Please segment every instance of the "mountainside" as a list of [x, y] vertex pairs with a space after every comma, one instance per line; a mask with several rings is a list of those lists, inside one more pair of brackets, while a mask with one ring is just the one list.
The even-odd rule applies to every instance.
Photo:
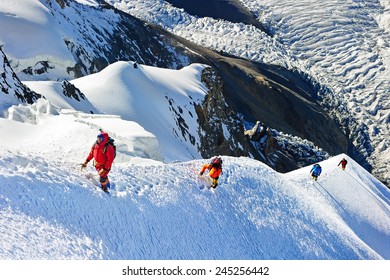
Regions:
[[21, 9], [10, 1], [3, 1], [0, 5], [0, 19], [4, 31], [0, 33], [0, 39], [4, 44], [3, 48], [9, 59], [14, 70], [21, 80], [48, 80], [67, 79], [79, 77], [99, 71], [111, 63], [120, 60], [132, 60], [151, 65], [176, 68], [186, 65], [188, 60], [185, 55], [181, 56], [178, 50], [174, 46], [164, 43], [164, 38], [151, 26], [142, 21], [117, 10], [102, 0], [91, 1], [59, 0], [20, 0]]
[[266, 28], [262, 25], [250, 11], [238, 1], [232, 0], [199, 0], [195, 2], [193, 1], [169, 0], [165, 2], [171, 3], [174, 7], [183, 8], [186, 12], [194, 16], [203, 17], [210, 17], [218, 19], [223, 19], [232, 22], [239, 23], [243, 23], [252, 25], [266, 32]]
[[[0, 147], [0, 260], [61, 260], [66, 259], [111, 260], [275, 260], [297, 259], [345, 260], [390, 260], [390, 190], [344, 153], [332, 157], [312, 142], [291, 135], [319, 134], [318, 122], [328, 131], [334, 128], [336, 132], [327, 134], [324, 142], [338, 139], [339, 145], [349, 145], [342, 132], [316, 104], [316, 99], [310, 94], [313, 86], [284, 68], [244, 60], [210, 51], [153, 26], [165, 38], [173, 42], [199, 61], [177, 69], [157, 67], [132, 60], [110, 62], [108, 66], [78, 78], [26, 81], [22, 84], [9, 63], [7, 51], [9, 39], [3, 45], [1, 81], [0, 102], [1, 106], [0, 125], [1, 136]], [[91, 161], [85, 170], [80, 170], [101, 128], [116, 140], [117, 154], [109, 176], [112, 187], [109, 194], [102, 192], [96, 171]], [[69, 6], [85, 11], [82, 15], [101, 13], [106, 8], [97, 6], [96, 0], [60, 1], [29, 0], [27, 6], [18, 6], [19, 21], [45, 22], [44, 17], [34, 17], [34, 8], [46, 13], [52, 5], [68, 11]], [[207, 174], [200, 176], [199, 171], [216, 153], [223, 157], [223, 170], [216, 190], [209, 189], [210, 181]], [[310, 179], [308, 162], [319, 162], [324, 170], [317, 182]], [[256, 123], [260, 134], [244, 135], [244, 128], [251, 128]], [[269, 167], [285, 171], [300, 164], [308, 166], [285, 174], [279, 173]], [[65, 73], [59, 64], [44, 75]], [[17, 44], [12, 51], [28, 54], [24, 44]], [[344, 172], [337, 164], [344, 156], [349, 162]], [[0, 9], [0, 19], [14, 17]], [[0, 8], [8, 7], [15, 1], [1, 1]], [[54, 41], [59, 32], [44, 33]], [[85, 20], [85, 27], [98, 28], [100, 20], [91, 26]], [[257, 122], [259, 112], [268, 123]], [[335, 146], [331, 152], [337, 153], [344, 147]], [[115, 17], [116, 11], [108, 8], [108, 15]], [[12, 38], [22, 38], [18, 32]], [[5, 39], [2, 28], [0, 38]], [[17, 99], [21, 93], [25, 99]]]
[[[219, 54], [198, 46], [160, 29], [146, 24], [128, 15], [115, 10], [97, 1], [58, 1], [40, 2], [36, 0], [25, 0], [36, 10], [46, 13], [47, 25], [43, 28], [39, 25], [34, 33], [56, 43], [39, 49], [31, 48], [27, 51], [24, 46], [30, 45], [31, 36], [19, 36], [24, 33], [24, 28], [17, 29], [14, 33], [0, 34], [5, 42], [4, 48], [12, 47], [8, 52], [19, 75], [27, 79], [44, 79], [61, 80], [65, 77], [99, 71], [108, 63], [114, 63], [120, 58], [126, 60], [137, 55], [135, 60], [171, 67], [196, 61], [209, 65], [214, 69], [202, 76], [202, 82], [208, 87], [208, 97], [196, 109], [199, 126], [205, 133], [191, 136], [194, 147], [194, 138], [200, 138], [197, 148], [204, 158], [217, 154], [236, 155], [247, 155], [263, 161], [277, 170], [286, 172], [327, 157], [327, 152], [321, 152], [318, 146], [333, 154], [345, 151], [347, 144], [342, 132], [325, 114], [318, 109], [310, 98], [312, 86], [290, 71], [261, 64], [246, 62]], [[24, 26], [25, 22], [36, 21], [35, 15], [43, 16], [36, 12], [27, 14], [3, 3], [3, 7], [7, 12], [1, 17], [5, 25]], [[244, 128], [250, 128], [260, 117], [270, 130], [260, 144], [256, 141], [249, 141], [243, 134]], [[72, 106], [79, 107], [83, 105], [75, 105], [76, 100], [84, 104], [83, 93], [65, 80], [54, 85], [55, 90], [69, 96], [75, 95]], [[45, 69], [35, 68], [40, 65], [41, 57], [35, 56], [34, 51], [41, 52], [54, 53], [50, 61], [44, 61]], [[186, 130], [180, 123], [180, 111], [176, 111], [177, 127], [171, 131], [183, 138]], [[120, 49], [115, 48], [118, 39], [114, 36], [121, 36], [127, 34]], [[12, 12], [18, 14], [20, 22], [16, 25], [12, 16], [11, 24], [9, 16]], [[150, 57], [152, 42], [156, 42], [156, 56]], [[131, 22], [133, 32], [117, 32], [116, 29], [125, 30]], [[280, 137], [280, 130], [299, 137]], [[314, 117], [324, 125], [320, 126], [306, 120]], [[64, 62], [63, 57], [75, 57], [75, 61]], [[298, 100], [309, 99], [296, 108]], [[30, 57], [24, 60], [17, 58], [17, 54]], [[320, 135], [335, 135], [330, 140]], [[105, 37], [100, 37], [100, 30], [105, 30]], [[115, 88], [115, 84], [111, 83], [106, 89]], [[30, 63], [30, 70], [26, 72], [26, 63]], [[303, 139], [308, 139], [312, 144], [308, 145]], [[64, 40], [58, 36], [65, 33]], [[75, 72], [76, 67], [84, 70]], [[52, 18], [46, 11], [51, 10]], [[110, 55], [106, 55], [106, 50], [110, 50]], [[97, 111], [93, 108], [86, 112]], [[286, 114], [287, 109], [291, 115]], [[131, 120], [130, 116], [124, 117]]]
[[[319, 22], [307, 20], [308, 25], [300, 26], [299, 21], [291, 20], [291, 24], [281, 26], [273, 11], [279, 9], [277, 3], [267, 6], [267, 16], [261, 13], [264, 6], [245, 1], [212, 1], [213, 5], [219, 5], [221, 14], [212, 16], [231, 20], [225, 12], [233, 7], [249, 22], [256, 15], [260, 24], [251, 25], [207, 18], [197, 18], [162, 1], [108, 1], [120, 10], [100, 0], [85, 1], [81, 0], [21, 0], [22, 6], [13, 5], [11, 1], [1, 1], [0, 6], [0, 21], [4, 28], [0, 35], [3, 50], [18, 79], [62, 81], [62, 92], [67, 95], [75, 93], [75, 100], [81, 101], [84, 93], [66, 81], [103, 70], [106, 66], [120, 60], [174, 69], [178, 69], [195, 62], [206, 64], [212, 67], [202, 82], [207, 85], [208, 93], [202, 104], [196, 107], [199, 129], [207, 133], [190, 136], [199, 138], [198, 152], [204, 157], [220, 154], [249, 156], [264, 162], [276, 170], [286, 172], [342, 152], [347, 153], [383, 181], [387, 182], [389, 157], [388, 152], [387, 88], [388, 55], [386, 50], [388, 36], [383, 31], [386, 27], [386, 13], [377, 4], [367, 5], [342, 5], [342, 12], [318, 26], [328, 38], [322, 47], [315, 43], [319, 33], [305, 37], [304, 26], [309, 30]], [[352, 30], [356, 35], [371, 31], [379, 38], [375, 43], [364, 41], [361, 48], [343, 48], [344, 45], [364, 37], [349, 36]], [[259, 120], [267, 136], [255, 142], [240, 133], [254, 126]], [[176, 114], [177, 126], [172, 132], [181, 134], [185, 138], [187, 128], [181, 123], [180, 109]], [[326, 1], [322, 4], [325, 12], [315, 16], [326, 18], [333, 5]], [[344, 21], [351, 7], [357, 16], [355, 21]], [[290, 6], [305, 14], [306, 8], [299, 3]], [[316, 60], [313, 54], [325, 52], [326, 60]], [[345, 59], [340, 59], [336, 52], [329, 52], [332, 47], [345, 54]], [[218, 51], [214, 52], [186, 40], [181, 37]], [[176, 36], [159, 28], [153, 22], [182, 37]], [[338, 23], [341, 29], [329, 28], [333, 21]], [[360, 16], [365, 13], [371, 14], [366, 21]], [[366, 68], [361, 67], [360, 60], [368, 62]], [[286, 20], [290, 19], [290, 9], [286, 9]], [[199, 10], [199, 6], [191, 4], [193, 11]], [[370, 54], [371, 49], [377, 49], [379, 54]], [[296, 35], [300, 44], [290, 37]], [[324, 72], [330, 64], [332, 70]], [[141, 18], [151, 23], [140, 20], [133, 16]], [[361, 24], [368, 28], [360, 29]]]
[[[221, 11], [232, 3], [238, 3], [253, 14], [261, 25], [266, 27], [266, 32], [256, 26], [220, 20], [223, 16], [208, 14], [219, 19], [192, 15], [197, 11], [202, 11], [202, 5], [195, 2], [186, 10], [172, 6], [166, 1], [141, 0], [137, 1], [119, 0], [109, 0], [114, 6], [135, 16], [159, 25], [176, 34], [193, 42], [209, 48], [253, 61], [282, 66], [293, 71], [298, 70], [303, 78], [313, 83], [315, 90], [310, 93], [327, 113], [333, 119], [348, 138], [348, 147], [344, 150], [369, 170], [388, 184], [390, 152], [389, 133], [389, 82], [390, 56], [389, 49], [390, 39], [389, 30], [390, 22], [388, 1], [289, 1], [242, 0], [238, 1], [213, 1], [224, 7]], [[320, 134], [333, 134], [333, 131], [324, 131]], [[321, 143], [315, 143], [322, 147]]]
[[[133, 146], [135, 152], [155, 145], [153, 135], [129, 122], [110, 115], [71, 113], [62, 112], [57, 116], [32, 106], [18, 107], [20, 114], [35, 114], [38, 120], [35, 124], [0, 118], [2, 130], [0, 173], [2, 184], [0, 195], [0, 245], [0, 259], [165, 259], [390, 259], [390, 191], [350, 158], [341, 155], [320, 163], [324, 171], [316, 183], [309, 178], [309, 167], [286, 174], [277, 173], [262, 163], [248, 158], [223, 157], [223, 170], [218, 187], [214, 192], [208, 189], [209, 179], [198, 175], [200, 168], [208, 159], [166, 164], [151, 159], [145, 154], [137, 156], [120, 147]], [[118, 157], [110, 174], [113, 189], [109, 196], [98, 189], [95, 171], [91, 165], [85, 172], [80, 171], [79, 163], [83, 161], [97, 132], [97, 127], [107, 127], [119, 146]], [[345, 172], [336, 165], [343, 156], [349, 161]]]

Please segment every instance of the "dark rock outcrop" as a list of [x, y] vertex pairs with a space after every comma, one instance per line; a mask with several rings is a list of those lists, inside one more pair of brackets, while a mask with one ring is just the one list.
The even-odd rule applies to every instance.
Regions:
[[[0, 72], [0, 86], [1, 90], [0, 95], [7, 95], [9, 104], [7, 105], [12, 105], [16, 104], [20, 102], [31, 104], [37, 100], [37, 99], [42, 97], [41, 95], [36, 93], [23, 84], [19, 79], [12, 69], [6, 56], [1, 47], [0, 48], [0, 61], [1, 65]], [[2, 99], [0, 96], [0, 102]], [[9, 101], [13, 99], [15, 101]]]

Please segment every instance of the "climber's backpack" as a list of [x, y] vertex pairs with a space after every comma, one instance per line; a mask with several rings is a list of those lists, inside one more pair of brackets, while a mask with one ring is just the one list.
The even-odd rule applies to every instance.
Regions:
[[111, 145], [114, 149], [114, 159], [116, 156], [116, 145], [114, 143], [115, 140], [113, 138], [109, 137], [107, 143], [105, 144], [103, 152], [105, 153], [107, 148], [107, 145]]
[[222, 168], [222, 159], [220, 157], [216, 157], [212, 159], [211, 163], [212, 167], [219, 168], [217, 169]]

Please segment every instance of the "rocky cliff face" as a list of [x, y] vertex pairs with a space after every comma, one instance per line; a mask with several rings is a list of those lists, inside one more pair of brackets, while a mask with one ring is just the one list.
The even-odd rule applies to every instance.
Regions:
[[27, 103], [31, 104], [42, 96], [32, 91], [22, 83], [12, 69], [10, 65], [7, 57], [0, 46], [0, 61], [1, 65], [0, 72], [0, 108], [4, 109], [9, 106], [21, 103]]
[[196, 109], [199, 121], [199, 132], [201, 143], [200, 151], [203, 157], [210, 157], [214, 155], [230, 155], [239, 156], [246, 155], [249, 148], [245, 144], [242, 132], [243, 128], [242, 123], [226, 102], [223, 93], [223, 81], [213, 68], [206, 68], [203, 72], [202, 77], [202, 81], [209, 90], [208, 94], [202, 104], [197, 106]]
[[[338, 124], [330, 118], [313, 97], [318, 89], [299, 73], [293, 73], [285, 69], [251, 62], [206, 49], [163, 30], [159, 29], [164, 39], [164, 44], [173, 46], [176, 52], [187, 57], [188, 61], [207, 64], [211, 66], [203, 74], [202, 80], [209, 90], [209, 94], [202, 105], [198, 106], [197, 110], [199, 119], [201, 144], [200, 150], [202, 157], [209, 157], [219, 154], [224, 154], [238, 156], [248, 156], [263, 161], [278, 171], [283, 172], [290, 171], [302, 166], [309, 165], [330, 155], [346, 152], [350, 144], [348, 139]], [[245, 125], [252, 124], [259, 120], [269, 128], [269, 136], [260, 144], [246, 138], [243, 133]], [[290, 137], [279, 137], [280, 132], [291, 135]]]
[[[285, 145], [286, 141], [278, 141], [277, 134], [264, 125], [259, 130], [259, 135], [251, 138], [244, 134], [244, 120], [242, 114], [238, 113], [231, 108], [224, 95], [224, 81], [214, 68], [206, 68], [203, 72], [202, 77], [202, 81], [209, 90], [204, 102], [196, 107], [199, 123], [199, 132], [201, 143], [199, 149], [203, 158], [209, 158], [216, 155], [247, 156], [260, 160], [280, 172], [287, 172], [316, 161], [324, 155], [316, 154], [315, 157], [308, 157], [312, 149], [307, 147], [307, 145], [300, 145], [295, 142], [294, 146]], [[307, 150], [300, 157], [299, 153], [305, 149]]]

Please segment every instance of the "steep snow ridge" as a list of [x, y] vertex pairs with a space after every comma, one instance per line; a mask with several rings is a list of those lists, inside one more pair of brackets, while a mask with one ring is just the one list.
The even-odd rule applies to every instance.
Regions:
[[[301, 188], [312, 190], [302, 195], [303, 200], [309, 203], [319, 203], [315, 193], [321, 193], [323, 197], [328, 203], [334, 206], [334, 213], [328, 211], [315, 214], [320, 216], [323, 215], [330, 217], [334, 215], [340, 215], [357, 236], [364, 236], [368, 245], [378, 252], [382, 252], [382, 241], [386, 243], [387, 236], [380, 234], [375, 240], [369, 236], [377, 230], [382, 231], [382, 225], [386, 228], [390, 229], [390, 224], [383, 223], [385, 217], [390, 215], [389, 201], [388, 191], [385, 186], [370, 188], [371, 183], [367, 181], [368, 172], [355, 163], [348, 165], [347, 171], [342, 171], [337, 165], [343, 156], [350, 162], [352, 160], [344, 155], [340, 155], [329, 159], [321, 163], [324, 170], [318, 182], [311, 182], [305, 179], [308, 175], [311, 167], [302, 168], [284, 175]], [[374, 179], [374, 184], [381, 185], [378, 181]], [[314, 211], [321, 211], [321, 206]], [[381, 213], [379, 217], [375, 215]]]
[[101, 59], [100, 64], [104, 64], [104, 60], [109, 61], [105, 56], [112, 51], [112, 46], [106, 42], [111, 40], [114, 30], [121, 18], [114, 10], [99, 8], [97, 1], [66, 1], [66, 5], [60, 1], [50, 0], [46, 1], [34, 0], [22, 0], [17, 2], [13, 1], [1, 1], [0, 6], [0, 21], [6, 32], [0, 32], [0, 44], [4, 44], [5, 50], [14, 70], [21, 80], [48, 80], [69, 79], [95, 71], [97, 57]]
[[[279, 174], [261, 162], [246, 158], [223, 157], [223, 171], [216, 191], [208, 189], [210, 182], [207, 176], [199, 176], [200, 167], [210, 160], [196, 160], [165, 164], [152, 158], [145, 147], [139, 146], [146, 158], [141, 158], [129, 151], [129, 143], [140, 137], [147, 138], [154, 145], [153, 136], [138, 125], [111, 115], [87, 114], [70, 110], [55, 111], [55, 116], [43, 104], [48, 101], [42, 100], [17, 112], [27, 117], [18, 121], [0, 118], [0, 126], [2, 132], [0, 170], [0, 210], [5, 214], [0, 216], [0, 259], [390, 259], [390, 191], [350, 158], [342, 155], [320, 163], [324, 170], [317, 183], [310, 180], [309, 167], [286, 174]], [[86, 171], [80, 171], [80, 165], [85, 159], [101, 125], [118, 139], [118, 156], [109, 175], [113, 188], [109, 196], [99, 189], [95, 168], [89, 165]], [[349, 160], [346, 171], [340, 171], [336, 165], [343, 156]], [[173, 146], [164, 153], [174, 159], [179, 151]], [[35, 115], [35, 123], [29, 120], [28, 115]]]
[[[71, 81], [74, 85], [82, 91], [95, 107], [105, 114], [117, 114], [127, 120], [135, 121], [152, 133], [156, 135], [163, 150], [164, 156], [164, 161], [181, 160], [190, 157], [199, 158], [200, 156], [197, 150], [198, 137], [197, 130], [198, 124], [194, 104], [202, 101], [208, 90], [200, 81], [201, 71], [207, 66], [198, 64], [191, 65], [180, 70], [163, 69], [139, 64], [135, 69], [132, 62], [118, 62], [109, 66], [99, 73]], [[164, 151], [178, 149], [179, 158], [171, 158]], [[184, 120], [186, 131], [178, 131], [179, 124]], [[174, 132], [168, 135], [167, 131]], [[175, 144], [182, 141], [181, 145]]]
[[[378, 2], [362, 1], [356, 2], [330, 1], [272, 1], [265, 3], [259, 0], [240, 1], [246, 6], [266, 24], [275, 35], [271, 37], [252, 26], [207, 18], [198, 18], [190, 16], [181, 9], [175, 8], [163, 1], [144, 1], [111, 0], [117, 7], [149, 21], [156, 23], [173, 32], [202, 45], [256, 61], [281, 65], [290, 69], [299, 69], [332, 90], [321, 96], [325, 106], [335, 110], [335, 117], [348, 127], [347, 131], [352, 131], [352, 139], [363, 161], [368, 158], [366, 168], [370, 168], [369, 164], [374, 166], [373, 174], [385, 180], [389, 173], [390, 144], [388, 139], [389, 129], [388, 66], [390, 61], [389, 56], [388, 5], [386, 1]], [[60, 7], [61, 3], [53, 0], [45, 2], [46, 9], [42, 2], [35, 0], [23, 0], [19, 6], [12, 1], [2, 1], [0, 20], [8, 29], [17, 28], [12, 32], [2, 32], [0, 36], [15, 70], [21, 79], [32, 79], [31, 75], [19, 73], [28, 65], [32, 66], [26, 70], [33, 72], [44, 72], [38, 76], [43, 79], [70, 78], [71, 75], [83, 75], [92, 71], [104, 62], [111, 52], [108, 42], [112, 42], [112, 34], [122, 33], [113, 31], [120, 18], [114, 10], [97, 8], [104, 2], [90, 0], [70, 1], [65, 9]], [[31, 54], [33, 59], [20, 61], [14, 54], [29, 54], [22, 46], [38, 46], [30, 43], [32, 34], [45, 39], [46, 44], [40, 44], [36, 54]], [[127, 42], [139, 60], [144, 59], [137, 51], [140, 47]], [[34, 30], [23, 36], [14, 35], [23, 34], [33, 26]], [[90, 21], [102, 23], [92, 28]], [[68, 57], [70, 49], [76, 57]], [[177, 59], [172, 65], [178, 65], [181, 58]], [[68, 67], [73, 68], [70, 73], [64, 70]], [[131, 19], [125, 29], [132, 26]], [[93, 57], [103, 59], [95, 62]], [[172, 56], [166, 60], [175, 60]], [[152, 60], [156, 57], [152, 53]]]
[[[57, 29], [52, 27], [57, 25], [49, 10], [38, 0], [21, 0], [17, 2], [7, 1], [2, 1], [0, 4], [2, 28], [8, 32], [1, 32], [1, 35], [7, 43], [7, 54], [17, 59], [29, 59], [36, 56], [49, 57], [54, 57], [65, 60], [73, 60], [64, 44], [61, 32]], [[30, 45], [28, 49], [19, 48], [20, 40], [12, 34], [25, 34], [24, 43]], [[19, 8], [24, 5], [24, 9]]]

